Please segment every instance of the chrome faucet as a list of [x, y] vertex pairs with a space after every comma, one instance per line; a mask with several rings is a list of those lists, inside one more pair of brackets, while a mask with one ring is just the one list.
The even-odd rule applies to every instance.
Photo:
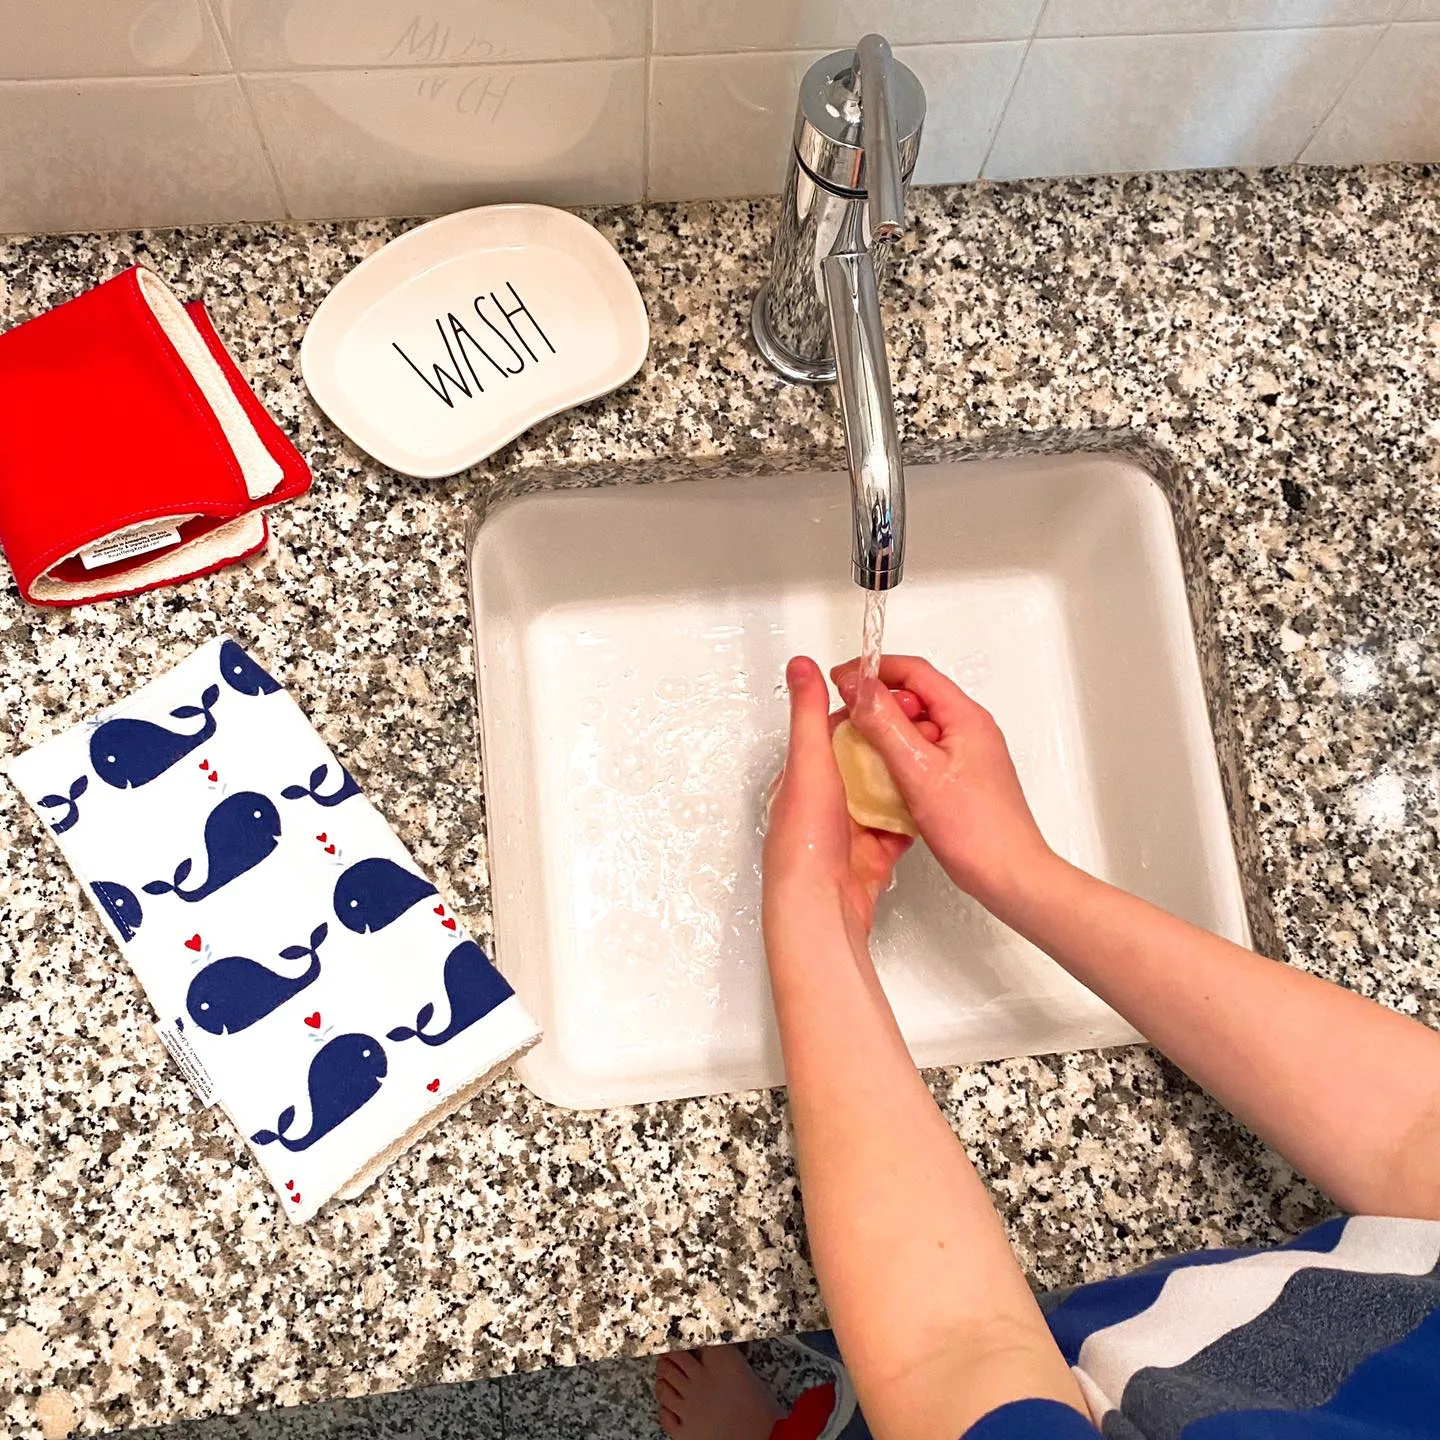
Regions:
[[904, 479], [877, 286], [893, 242], [906, 232], [905, 188], [917, 158], [925, 110], [925, 94], [913, 71], [893, 58], [885, 38], [869, 33], [853, 51], [835, 52], [814, 63], [802, 79], [792, 148], [769, 278], [755, 295], [751, 326], [760, 353], [787, 381], [836, 384], [851, 478], [853, 525], [852, 563], [855, 582], [868, 590], [887, 591], [902, 579], [905, 531]]

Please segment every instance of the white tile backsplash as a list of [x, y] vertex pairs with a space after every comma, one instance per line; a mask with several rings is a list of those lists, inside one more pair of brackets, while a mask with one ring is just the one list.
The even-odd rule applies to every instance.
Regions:
[[342, 0], [215, 0], [236, 65], [243, 70], [442, 65], [639, 56], [644, 55], [650, 20], [649, 0]]
[[798, 82], [817, 52], [748, 55], [658, 56], [651, 62], [648, 186], [650, 194], [657, 199], [683, 199], [773, 193], [783, 184], [787, 139], [793, 127]]
[[641, 194], [644, 117], [644, 60], [614, 61], [281, 74], [248, 77], [246, 84], [291, 214], [299, 217], [431, 214], [501, 200], [530, 200], [565, 205], [623, 201]]
[[227, 59], [205, 0], [41, 0], [0, 0], [0, 79], [39, 79], [141, 75], [170, 73], [195, 74], [226, 71]]
[[1300, 158], [1308, 163], [1345, 165], [1368, 161], [1434, 160], [1440, 153], [1440, 22], [1394, 25], [1371, 54], [1342, 99], [1326, 119]]
[[0, 0], [0, 229], [123, 226], [208, 218], [432, 213], [488, 200], [535, 199], [564, 204], [775, 193], [784, 175], [799, 78], [812, 60], [878, 29], [922, 78], [930, 104], [916, 181], [945, 182], [1096, 171], [1440, 158], [1439, 0]]
[[832, 50], [852, 45], [868, 30], [883, 33], [894, 46], [1029, 37], [1044, 0], [695, 0], [693, 0], [655, 0], [655, 50], [657, 54], [699, 54], [741, 51]]
[[1101, 172], [1119, 172], [1228, 165], [1261, 166], [1292, 163], [1384, 31], [1380, 26], [1252, 32], [1038, 39], [1031, 45], [984, 171], [993, 179]]
[[1402, 0], [1048, 0], [1037, 34], [1044, 36], [1077, 36], [1107, 34], [1150, 34], [1182, 31], [1197, 32], [1370, 24], [1388, 21]]
[[0, 82], [0, 231], [59, 231], [262, 219], [284, 213], [253, 123], [234, 77]]
[[1027, 50], [1024, 42], [1006, 43], [898, 47], [895, 54], [913, 69], [927, 92], [927, 113], [914, 180], [916, 184], [964, 183], [977, 178]]
[[[799, 80], [812, 61], [827, 52], [655, 57], [651, 89], [649, 192], [656, 199], [714, 198], [775, 192], [782, 186], [792, 140]], [[1023, 41], [896, 48], [895, 55], [914, 70], [926, 89], [929, 105], [915, 183], [947, 183], [975, 179], [1024, 53]]]

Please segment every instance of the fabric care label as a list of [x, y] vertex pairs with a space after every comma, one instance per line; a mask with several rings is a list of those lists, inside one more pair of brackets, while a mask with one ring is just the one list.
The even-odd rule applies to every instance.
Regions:
[[81, 551], [80, 558], [86, 570], [136, 558], [180, 542], [180, 535], [177, 518], [158, 521], [148, 521], [117, 532], [98, 544]]
[[159, 1024], [153, 1028], [203, 1107], [209, 1108], [215, 1103], [214, 1089], [209, 1073], [186, 1038], [177, 1030], [166, 1024]]

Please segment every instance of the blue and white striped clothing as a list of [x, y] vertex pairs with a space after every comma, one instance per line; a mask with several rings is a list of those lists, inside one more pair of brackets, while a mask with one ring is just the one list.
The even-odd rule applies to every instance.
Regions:
[[970, 1429], [965, 1440], [1062, 1440], [1100, 1433], [1108, 1440], [1415, 1440], [1440, 1438], [1440, 1222], [1359, 1217], [1330, 1221], [1275, 1249], [1206, 1251], [1165, 1261], [1128, 1276], [1087, 1285], [1042, 1301], [1052, 1333], [1076, 1376], [1095, 1426], [1049, 1402], [1027, 1401], [1004, 1407]]
[[[1045, 1295], [1040, 1300], [1053, 1336], [1076, 1377], [1092, 1419], [1054, 1401], [1035, 1399], [1007, 1403], [969, 1428], [961, 1440], [1175, 1440], [1440, 1440], [1440, 1221], [1356, 1217], [1331, 1220], [1274, 1249], [1201, 1251], [1154, 1264], [1131, 1274]], [[841, 1440], [871, 1440], [859, 1411], [835, 1416], [823, 1434]], [[833, 1333], [800, 1336], [806, 1346], [838, 1362]]]

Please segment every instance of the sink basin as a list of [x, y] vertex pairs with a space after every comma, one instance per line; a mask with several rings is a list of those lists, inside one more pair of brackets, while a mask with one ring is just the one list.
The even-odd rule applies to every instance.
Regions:
[[[775, 1085], [784, 1079], [759, 930], [763, 798], [782, 756], [786, 723], [783, 665], [797, 651], [829, 664], [858, 651], [864, 596], [849, 580], [849, 482], [836, 471], [543, 492], [500, 503], [484, 517], [470, 555], [497, 961], [546, 1032], [517, 1068], [523, 1081], [551, 1103], [582, 1109]], [[1248, 944], [1247, 922], [1170, 506], [1152, 475], [1126, 458], [1076, 455], [911, 466], [906, 580], [889, 598], [885, 649], [925, 655], [989, 707], [1005, 731], [1029, 800], [1049, 843], [1076, 863], [1226, 937]], [[916, 1062], [926, 1066], [1121, 1044], [1139, 1038], [1116, 1013], [951, 886], [923, 845], [916, 845], [880, 906], [873, 943], [878, 970]]]

